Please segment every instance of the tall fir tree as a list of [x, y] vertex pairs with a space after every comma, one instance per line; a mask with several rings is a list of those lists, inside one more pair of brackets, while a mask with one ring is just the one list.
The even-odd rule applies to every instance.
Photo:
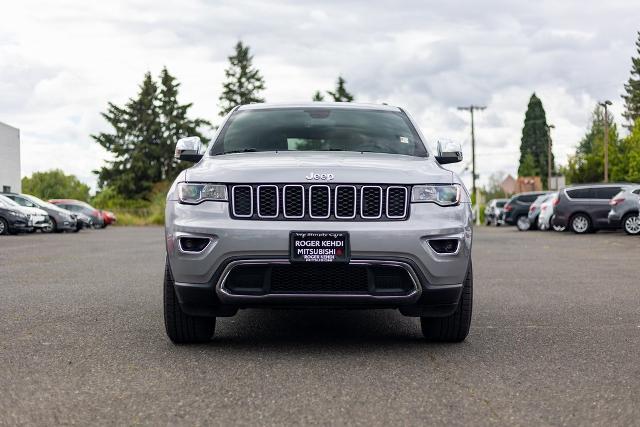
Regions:
[[334, 102], [351, 102], [354, 100], [354, 96], [347, 91], [345, 86], [346, 82], [342, 76], [339, 76], [337, 80], [336, 87], [335, 91], [327, 91], [328, 95], [332, 97]]
[[242, 41], [238, 41], [234, 49], [234, 55], [228, 57], [229, 62], [229, 66], [225, 71], [226, 81], [223, 85], [223, 91], [219, 98], [220, 102], [220, 115], [224, 116], [234, 108], [239, 105], [262, 102], [264, 102], [264, 98], [260, 97], [259, 93], [265, 89], [265, 85], [264, 80], [257, 68], [253, 67], [253, 57], [250, 53], [250, 48], [242, 43]]
[[[546, 115], [541, 101], [534, 92], [530, 98], [527, 110], [525, 116], [520, 148], [520, 159], [518, 173], [521, 176], [527, 176], [533, 173], [540, 176], [545, 188], [547, 184], [547, 173], [548, 169], [547, 160], [547, 154], [549, 139], [547, 128]], [[551, 163], [552, 172], [554, 168], [554, 160], [552, 154]]]
[[624, 86], [625, 92], [622, 96], [624, 103], [625, 110], [622, 114], [628, 123], [625, 126], [631, 131], [633, 129], [635, 122], [640, 116], [640, 30], [638, 33], [638, 39], [635, 44], [637, 56], [632, 58], [632, 66], [630, 76], [627, 83]]
[[161, 90], [153, 79], [150, 73], [146, 73], [137, 97], [131, 99], [122, 107], [109, 103], [107, 112], [101, 114], [113, 128], [112, 132], [103, 132], [91, 137], [113, 155], [113, 160], [106, 161], [107, 165], [95, 172], [98, 176], [98, 184], [100, 188], [109, 187], [125, 198], [146, 198], [154, 184], [161, 181], [173, 179], [179, 171], [178, 165], [173, 158], [175, 143], [178, 138], [186, 136], [203, 136], [198, 129], [209, 123], [202, 119], [191, 120], [186, 117], [190, 104], [180, 105], [177, 100], [178, 84], [165, 68], [161, 75]]
[[312, 101], [316, 102], [320, 102], [324, 101], [324, 97], [320, 91], [318, 89], [314, 94], [312, 98]]
[[188, 113], [193, 104], [192, 103], [182, 104], [178, 103], [178, 91], [180, 84], [175, 77], [171, 75], [165, 67], [161, 72], [160, 77], [160, 84], [161, 86], [158, 98], [161, 116], [161, 129], [163, 137], [161, 141], [161, 166], [162, 180], [172, 180], [186, 166], [174, 158], [175, 147], [178, 139], [189, 136], [198, 136], [203, 140], [204, 136], [199, 129], [212, 125], [208, 121], [201, 118], [189, 119]]

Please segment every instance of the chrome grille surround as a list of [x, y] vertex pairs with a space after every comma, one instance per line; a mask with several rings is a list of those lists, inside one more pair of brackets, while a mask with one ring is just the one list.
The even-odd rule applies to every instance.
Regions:
[[231, 195], [230, 212], [232, 218], [237, 219], [266, 220], [296, 220], [307, 221], [312, 220], [341, 221], [405, 221], [410, 215], [410, 185], [344, 184], [269, 184], [229, 184], [229, 191]]
[[[249, 218], [253, 216], [254, 209], [253, 196], [253, 187], [250, 185], [236, 185], [232, 187], [231, 195], [232, 193], [232, 211], [234, 216], [240, 218]], [[249, 188], [250, 208], [248, 214], [238, 213], [237, 210], [238, 204], [236, 201], [236, 192], [244, 188]]]
[[[383, 209], [383, 191], [382, 187], [378, 186], [373, 186], [367, 185], [361, 187], [360, 192], [360, 216], [364, 219], [378, 219], [382, 217]], [[379, 206], [377, 215], [365, 215], [365, 192], [370, 189], [374, 189], [373, 190], [377, 189], [379, 192]]]
[[[334, 216], [339, 219], [353, 219], [356, 217], [357, 207], [357, 190], [355, 186], [351, 185], [337, 185], [334, 189]], [[350, 189], [352, 192], [353, 201], [351, 204], [353, 209], [349, 209], [349, 206], [345, 204], [343, 200], [340, 200], [341, 196], [340, 193], [342, 189]], [[340, 215], [339, 212], [343, 210], [343, 209], [352, 211], [352, 215]]]
[[[257, 188], [257, 211], [259, 217], [264, 219], [268, 219], [277, 218], [279, 214], [280, 201], [278, 187], [277, 185], [258, 185]], [[263, 188], [264, 190], [271, 189], [275, 189], [275, 214], [270, 215], [266, 215], [262, 213], [263, 207], [261, 203], [261, 196], [263, 192]], [[265, 194], [263, 198], [267, 197]]]

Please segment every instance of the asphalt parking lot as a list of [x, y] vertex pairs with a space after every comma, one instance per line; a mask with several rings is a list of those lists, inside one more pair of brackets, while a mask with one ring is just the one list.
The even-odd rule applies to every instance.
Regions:
[[638, 425], [640, 417], [640, 238], [610, 232], [579, 236], [568, 233], [517, 232], [514, 228], [478, 228], [474, 240], [475, 299], [472, 329], [466, 343], [453, 345], [423, 343], [417, 321], [393, 311], [241, 311], [238, 316], [219, 320], [215, 340], [207, 345], [175, 347], [165, 337], [162, 315], [163, 236], [160, 228], [119, 228], [63, 235], [1, 236], [0, 250], [0, 424], [154, 424], [399, 424]]

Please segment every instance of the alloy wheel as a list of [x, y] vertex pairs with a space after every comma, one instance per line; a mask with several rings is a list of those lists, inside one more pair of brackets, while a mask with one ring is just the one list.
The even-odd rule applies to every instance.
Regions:
[[640, 232], [640, 216], [629, 216], [625, 221], [624, 225], [625, 231], [629, 234], [639, 234]]
[[528, 231], [531, 225], [527, 217], [525, 216], [520, 216], [517, 221], [517, 228], [521, 231]]
[[586, 217], [582, 215], [577, 215], [579, 216], [574, 217], [572, 221], [572, 226], [573, 230], [577, 233], [585, 233], [588, 231], [589, 227], [589, 221]]

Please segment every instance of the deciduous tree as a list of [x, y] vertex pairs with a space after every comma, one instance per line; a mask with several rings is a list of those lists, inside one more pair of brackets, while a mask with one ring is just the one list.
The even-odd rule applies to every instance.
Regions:
[[77, 177], [73, 175], [66, 175], [60, 168], [43, 172], [34, 172], [31, 177], [26, 177], [22, 178], [22, 189], [23, 193], [33, 195], [45, 200], [56, 198], [69, 198], [84, 201], [88, 201], [89, 197], [89, 186], [79, 181]]

